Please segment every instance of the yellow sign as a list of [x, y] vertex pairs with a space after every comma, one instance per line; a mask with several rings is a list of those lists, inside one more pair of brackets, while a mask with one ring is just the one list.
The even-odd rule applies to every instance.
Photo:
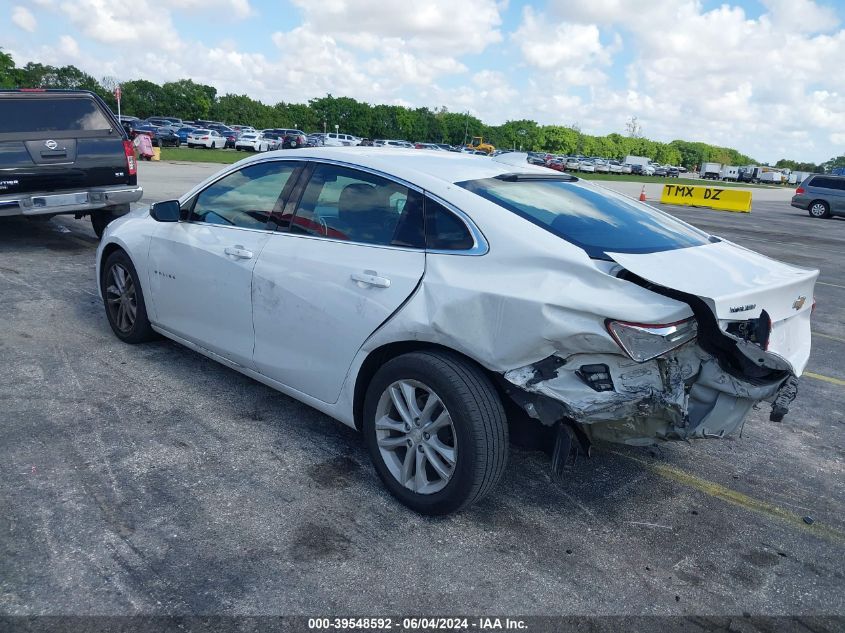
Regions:
[[732, 188], [727, 188], [665, 184], [662, 191], [660, 202], [666, 204], [708, 207], [719, 210], [747, 213], [751, 211], [752, 195], [750, 191]]

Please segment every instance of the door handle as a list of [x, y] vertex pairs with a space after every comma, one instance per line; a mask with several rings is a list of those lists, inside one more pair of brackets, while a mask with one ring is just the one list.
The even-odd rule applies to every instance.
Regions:
[[237, 245], [233, 247], [227, 247], [224, 249], [225, 255], [226, 254], [239, 259], [249, 259], [253, 258], [254, 254], [253, 252], [245, 249], [242, 245]]
[[369, 270], [362, 273], [351, 273], [351, 279], [361, 285], [366, 285], [381, 288], [386, 288], [390, 287], [391, 283], [390, 279], [383, 277], [377, 275], [376, 271], [369, 271]]

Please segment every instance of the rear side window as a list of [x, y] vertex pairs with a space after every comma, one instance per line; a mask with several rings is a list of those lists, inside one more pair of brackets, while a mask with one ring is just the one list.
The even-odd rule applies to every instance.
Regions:
[[526, 180], [508, 181], [496, 178], [461, 182], [457, 184], [570, 242], [582, 248], [591, 258], [609, 259], [607, 253], [646, 253], [672, 250], [706, 244], [711, 240], [708, 235], [676, 220], [671, 216], [637, 203], [621, 195], [564, 180]]
[[442, 250], [459, 251], [472, 249], [474, 245], [474, 240], [464, 222], [441, 204], [427, 197], [425, 201], [426, 223], [426, 248], [433, 250]]
[[810, 181], [809, 186], [832, 189], [845, 190], [845, 178], [837, 178], [816, 176]]
[[77, 98], [0, 98], [0, 133], [72, 131], [107, 131], [113, 126], [111, 122], [93, 99], [82, 97]]
[[288, 226], [291, 233], [369, 244], [419, 248], [424, 247], [423, 210], [422, 197], [416, 192], [396, 182], [365, 172], [338, 166], [322, 164], [316, 166], [291, 222], [283, 218], [279, 226]]

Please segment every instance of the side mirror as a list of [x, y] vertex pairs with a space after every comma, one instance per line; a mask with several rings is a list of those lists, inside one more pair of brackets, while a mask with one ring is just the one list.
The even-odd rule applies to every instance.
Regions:
[[179, 200], [170, 200], [154, 203], [150, 208], [150, 216], [155, 220], [159, 222], [178, 222], [180, 219], [180, 214], [181, 212]]

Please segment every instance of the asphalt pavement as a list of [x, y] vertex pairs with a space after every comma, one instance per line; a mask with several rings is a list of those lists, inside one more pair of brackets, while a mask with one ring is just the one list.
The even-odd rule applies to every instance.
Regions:
[[[845, 219], [816, 220], [782, 200], [760, 199], [749, 214], [663, 207], [700, 228], [780, 260], [820, 269], [812, 357], [789, 416], [781, 423], [768, 422], [768, 406], [753, 411], [739, 438], [664, 444], [650, 449], [601, 446], [560, 485], [551, 480], [545, 454], [514, 448], [502, 485], [484, 501], [455, 517], [423, 519], [395, 502], [378, 482], [358, 433], [307, 407], [168, 340], [132, 347], [115, 339], [108, 326], [94, 280], [95, 239], [87, 221], [59, 218], [43, 223], [7, 218], [0, 223], [0, 435], [0, 615], [230, 614], [385, 615], [472, 613], [482, 614], [699, 615], [845, 615], [845, 530], [843, 460], [845, 441]], [[221, 166], [143, 164], [140, 171], [146, 202], [174, 198]]]

